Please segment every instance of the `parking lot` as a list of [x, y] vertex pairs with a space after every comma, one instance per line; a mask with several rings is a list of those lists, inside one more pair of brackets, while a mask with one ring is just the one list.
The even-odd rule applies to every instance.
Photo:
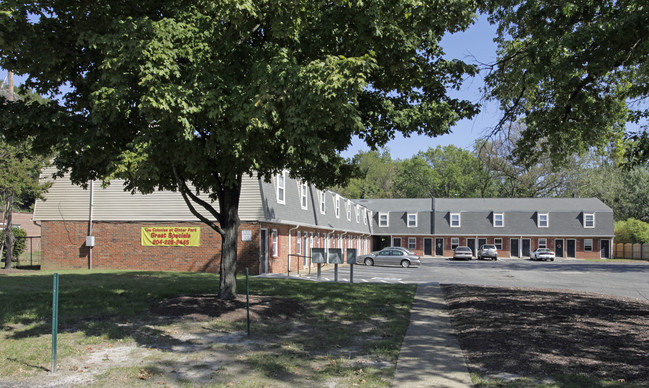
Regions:
[[[557, 259], [553, 262], [538, 262], [527, 259], [500, 259], [496, 261], [456, 261], [439, 258], [422, 258], [422, 266], [408, 268], [355, 265], [353, 269], [353, 283], [367, 282], [465, 284], [494, 286], [577, 290], [645, 300], [649, 300], [649, 263], [643, 262], [634, 263], [592, 262], [570, 259]], [[338, 282], [350, 282], [350, 267], [342, 264], [338, 269]], [[321, 281], [335, 281], [335, 272], [332, 267], [321, 272]], [[310, 274], [302, 272], [301, 278], [317, 280], [316, 270], [312, 269]]]

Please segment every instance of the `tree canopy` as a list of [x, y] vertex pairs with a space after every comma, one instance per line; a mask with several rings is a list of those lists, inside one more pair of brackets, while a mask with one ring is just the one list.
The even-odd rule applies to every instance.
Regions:
[[[498, 58], [486, 80], [486, 90], [488, 97], [498, 100], [504, 113], [497, 131], [520, 119], [526, 126], [517, 148], [524, 160], [533, 161], [539, 155], [550, 155], [555, 164], [566, 162], [566, 157], [585, 151], [592, 146], [605, 147], [613, 144], [621, 161], [636, 163], [649, 161], [649, 142], [646, 119], [649, 114], [646, 100], [649, 95], [649, 64], [646, 59], [649, 54], [649, 8], [643, 0], [582, 0], [567, 2], [512, 0], [488, 0], [483, 10], [489, 13], [490, 21], [498, 25]], [[627, 124], [638, 125], [635, 130], [627, 132]], [[537, 144], [537, 139], [546, 139], [543, 143]]]
[[[458, 88], [466, 75], [476, 74], [476, 67], [457, 60], [446, 60], [438, 43], [445, 33], [466, 29], [475, 17], [476, 4], [470, 0], [450, 2], [373, 1], [361, 2], [347, 0], [294, 2], [286, 0], [197, 2], [130, 0], [115, 2], [84, 2], [55, 0], [27, 3], [12, 0], [0, 2], [0, 66], [28, 76], [26, 85], [44, 95], [62, 94], [58, 101], [38, 106], [21, 102], [0, 105], [3, 129], [9, 138], [36, 137], [35, 146], [44, 151], [54, 147], [56, 154], [54, 161], [61, 174], [68, 171], [73, 182], [83, 184], [92, 179], [124, 178], [128, 190], [146, 193], [156, 189], [181, 191], [190, 209], [200, 218], [194, 206], [205, 207], [215, 219], [200, 219], [223, 235], [220, 296], [229, 300], [235, 296], [236, 244], [240, 184], [243, 174], [258, 174], [267, 180], [282, 169], [323, 187], [344, 182], [354, 171], [353, 165], [339, 156], [356, 135], [373, 147], [382, 145], [396, 133], [436, 135], [447, 133], [454, 122], [477, 113], [475, 104], [448, 96], [446, 88]], [[218, 207], [195, 196], [199, 192], [208, 194]]]

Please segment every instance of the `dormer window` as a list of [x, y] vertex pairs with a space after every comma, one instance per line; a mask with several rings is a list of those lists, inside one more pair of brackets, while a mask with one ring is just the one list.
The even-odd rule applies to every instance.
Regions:
[[355, 210], [356, 223], [359, 223], [360, 221], [360, 206], [358, 205], [356, 205]]
[[493, 226], [496, 227], [504, 227], [504, 213], [494, 213], [493, 216]]
[[351, 202], [348, 200], [347, 199], [346, 206], [347, 220], [350, 221], [351, 221]]
[[302, 182], [300, 186], [300, 190], [301, 206], [302, 209], [307, 210], [308, 208], [308, 188], [306, 183]]
[[450, 213], [450, 227], [460, 227], [461, 225], [461, 217], [460, 213]]
[[408, 213], [407, 216], [407, 227], [417, 227], [417, 213]]
[[335, 197], [335, 214], [336, 218], [340, 218], [340, 197], [341, 196], [337, 195]]
[[584, 214], [584, 227], [587, 228], [594, 228], [595, 226], [595, 214], [591, 213], [589, 214]]
[[539, 213], [538, 216], [537, 222], [537, 226], [540, 228], [548, 228], [549, 226], [549, 214], [547, 213]]
[[388, 227], [389, 225], [389, 213], [378, 213], [379, 221], [379, 227]]
[[325, 214], [326, 212], [326, 192], [324, 191], [320, 191], [320, 212], [321, 214]]
[[280, 172], [276, 177], [277, 181], [277, 189], [276, 193], [277, 201], [280, 204], [285, 204], [285, 171]]

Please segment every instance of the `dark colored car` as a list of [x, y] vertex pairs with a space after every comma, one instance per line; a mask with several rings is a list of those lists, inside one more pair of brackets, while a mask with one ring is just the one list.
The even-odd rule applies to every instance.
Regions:
[[421, 264], [419, 256], [407, 249], [399, 247], [390, 247], [365, 255], [360, 256], [358, 262], [363, 263], [367, 266], [378, 265], [399, 265], [402, 267], [407, 268], [411, 266], [417, 266]]
[[495, 245], [487, 244], [483, 244], [480, 248], [478, 252], [477, 257], [479, 260], [486, 258], [490, 258], [493, 260], [497, 260], [498, 258], [498, 254], [497, 249]]
[[471, 260], [473, 256], [472, 250], [467, 246], [459, 246], [455, 248], [454, 252], [453, 259], [456, 259]]

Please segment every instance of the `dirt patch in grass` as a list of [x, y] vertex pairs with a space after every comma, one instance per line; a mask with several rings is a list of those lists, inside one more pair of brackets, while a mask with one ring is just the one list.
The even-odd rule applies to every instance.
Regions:
[[599, 379], [640, 384], [649, 384], [649, 302], [573, 291], [537, 289], [502, 288], [462, 285], [443, 285], [452, 322], [471, 371], [485, 376], [505, 372], [527, 377], [542, 377], [574, 374], [591, 376]]
[[204, 320], [217, 319], [227, 322], [247, 321], [249, 315], [251, 322], [257, 322], [270, 319], [288, 319], [305, 311], [304, 307], [294, 300], [283, 298], [252, 295], [248, 297], [239, 294], [235, 300], [220, 300], [214, 293], [205, 295], [183, 296], [165, 300], [151, 308], [151, 312], [156, 315], [170, 317], [182, 317], [197, 320]]

